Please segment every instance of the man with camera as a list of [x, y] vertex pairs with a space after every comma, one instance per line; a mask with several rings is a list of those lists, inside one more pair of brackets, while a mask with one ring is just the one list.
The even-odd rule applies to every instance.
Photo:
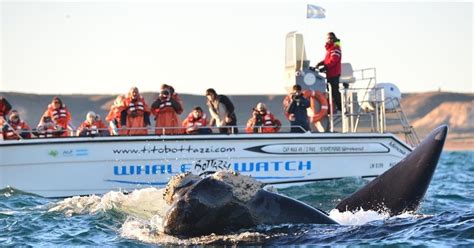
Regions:
[[297, 133], [300, 132], [305, 132], [308, 130], [310, 130], [309, 125], [307, 113], [307, 109], [310, 105], [309, 101], [304, 97], [302, 93], [302, 89], [300, 85], [294, 85], [290, 94], [285, 98], [284, 102], [284, 106], [285, 114], [290, 122], [291, 126], [291, 132]]

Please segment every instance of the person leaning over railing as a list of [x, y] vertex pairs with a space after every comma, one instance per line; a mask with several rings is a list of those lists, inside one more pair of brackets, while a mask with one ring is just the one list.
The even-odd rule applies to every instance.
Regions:
[[281, 127], [281, 122], [277, 119], [274, 116], [267, 108], [264, 103], [259, 102], [253, 110], [251, 118], [247, 122], [246, 133], [271, 133], [278, 132]]
[[25, 121], [21, 120], [18, 111], [14, 110], [12, 110], [10, 114], [7, 119], [8, 120], [0, 119], [0, 124], [1, 128], [0, 133], [2, 133], [4, 141], [5, 140], [17, 140], [23, 138], [31, 138], [31, 131], [29, 126]]
[[207, 117], [205, 113], [203, 111], [201, 107], [197, 106], [196, 105], [188, 115], [186, 119], [182, 122], [182, 126], [184, 127], [187, 134], [208, 134], [212, 133], [212, 130], [208, 127], [207, 126]]
[[235, 109], [233, 104], [229, 98], [225, 95], [218, 95], [213, 88], [207, 89], [205, 94], [207, 98], [207, 104], [211, 116], [210, 125], [219, 127], [219, 132], [229, 134], [234, 133], [238, 133], [237, 123], [237, 119], [234, 111]]
[[86, 136], [90, 137], [101, 136], [105, 136], [107, 131], [106, 132], [107, 128], [100, 118], [95, 112], [91, 111], [89, 111], [86, 116], [86, 120], [83, 122], [81, 124], [77, 130], [76, 133], [77, 136], [82, 136], [82, 137]]

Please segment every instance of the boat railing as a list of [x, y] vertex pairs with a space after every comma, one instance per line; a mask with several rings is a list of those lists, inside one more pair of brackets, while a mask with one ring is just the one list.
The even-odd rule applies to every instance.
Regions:
[[[182, 135], [200, 135], [204, 134], [215, 135], [232, 135], [240, 133], [246, 133], [246, 126], [209, 126], [203, 127], [196, 128], [197, 132], [195, 133], [186, 133], [184, 127], [164, 127], [120, 128], [119, 133], [115, 135], [111, 133], [109, 128], [95, 129], [97, 133], [93, 133], [86, 135], [77, 135], [77, 129], [67, 129], [67, 135], [60, 135], [64, 133], [63, 130], [56, 132], [55, 136], [45, 137], [41, 137], [36, 129], [30, 130], [15, 130], [19, 140], [23, 140], [22, 134], [30, 134], [30, 139], [47, 139], [52, 138], [95, 137], [118, 136], [159, 136]], [[280, 127], [279, 133], [290, 133], [296, 130], [300, 133], [310, 132], [310, 130], [306, 130], [300, 126], [285, 125]], [[262, 128], [274, 128], [278, 126], [255, 126], [258, 132], [253, 132], [250, 134], [256, 134], [265, 133]], [[130, 131], [143, 131], [136, 134], [130, 134]], [[210, 132], [198, 132], [202, 130], [210, 130]], [[3, 136], [0, 134], [0, 140], [3, 140]], [[229, 129], [221, 133], [220, 130], [224, 130]]]
[[[359, 131], [359, 129], [365, 129], [364, 131], [379, 133], [384, 133], [388, 131], [386, 126], [390, 126], [390, 133], [403, 134], [407, 143], [413, 147], [419, 144], [420, 141], [414, 129], [410, 124], [400, 104], [399, 98], [385, 96], [384, 88], [380, 87], [375, 87], [376, 83], [376, 72], [375, 68], [366, 68], [368, 69], [355, 70], [354, 73], [358, 87], [354, 87], [340, 88], [341, 95], [342, 109], [341, 113], [334, 113], [333, 107], [330, 104], [329, 119], [329, 129], [331, 132], [354, 133]], [[328, 84], [329, 96], [329, 102], [332, 102], [331, 88]], [[396, 119], [388, 119], [387, 115], [395, 114]], [[402, 126], [401, 130], [397, 130], [395, 126]]]

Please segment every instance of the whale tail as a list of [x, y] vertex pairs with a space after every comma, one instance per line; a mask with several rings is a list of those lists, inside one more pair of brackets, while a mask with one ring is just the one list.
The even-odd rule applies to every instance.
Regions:
[[436, 129], [405, 158], [384, 173], [373, 180], [362, 188], [340, 202], [336, 207], [339, 211], [356, 211], [360, 209], [388, 212], [392, 216], [397, 215], [406, 211], [415, 211], [418, 207], [420, 202], [425, 194], [437, 165], [447, 134], [448, 126], [441, 126]]

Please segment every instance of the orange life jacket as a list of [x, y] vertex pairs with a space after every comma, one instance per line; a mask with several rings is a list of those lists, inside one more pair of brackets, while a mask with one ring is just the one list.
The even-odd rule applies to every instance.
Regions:
[[21, 120], [19, 121], [15, 123], [9, 121], [8, 123], [9, 125], [5, 131], [4, 129], [3, 136], [5, 140], [17, 140], [21, 138], [17, 135], [25, 131], [29, 132], [21, 136], [24, 138], [31, 138], [31, 133], [29, 133], [30, 129], [29, 125], [25, 122]]
[[129, 130], [125, 130], [120, 132], [121, 135], [147, 135], [149, 131], [145, 128], [146, 124], [144, 118], [145, 113], [150, 111], [142, 96], [139, 96], [138, 99], [134, 100], [130, 97], [127, 97], [124, 101], [124, 108], [126, 109], [127, 113], [126, 128], [129, 128]]
[[66, 135], [67, 137], [67, 133], [66, 129], [68, 128], [68, 125], [71, 120], [71, 115], [69, 111], [66, 106], [66, 105], [63, 104], [60, 108], [56, 109], [54, 107], [52, 104], [49, 104], [47, 109], [43, 115], [44, 116], [49, 116], [56, 124], [60, 126], [65, 130]]
[[254, 117], [252, 117], [248, 120], [246, 130], [247, 133], [252, 133], [256, 132], [261, 133], [272, 133], [280, 131], [281, 123], [278, 119], [275, 118], [273, 114], [268, 111], [262, 117], [262, 121], [261, 125], [257, 125], [257, 119]]
[[[185, 131], [180, 126], [181, 122], [177, 112], [172, 105], [171, 100], [160, 100], [160, 103], [157, 108], [155, 107], [152, 111], [155, 116], [155, 134], [159, 135], [166, 134], [181, 134]], [[180, 109], [182, 108], [178, 108], [178, 110]], [[175, 100], [177, 99], [172, 99]]]
[[78, 129], [78, 134], [80, 134], [83, 136], [96, 136], [100, 135], [101, 131], [103, 131], [107, 129], [107, 128], [104, 123], [100, 120], [95, 120], [91, 125], [89, 122], [85, 121], [82, 123], [81, 124]]
[[196, 120], [191, 112], [186, 119], [182, 122], [182, 125], [185, 129], [186, 127], [186, 133], [189, 134], [194, 134], [199, 132], [199, 129], [207, 126], [207, 117], [205, 113], [199, 118], [197, 119]]

